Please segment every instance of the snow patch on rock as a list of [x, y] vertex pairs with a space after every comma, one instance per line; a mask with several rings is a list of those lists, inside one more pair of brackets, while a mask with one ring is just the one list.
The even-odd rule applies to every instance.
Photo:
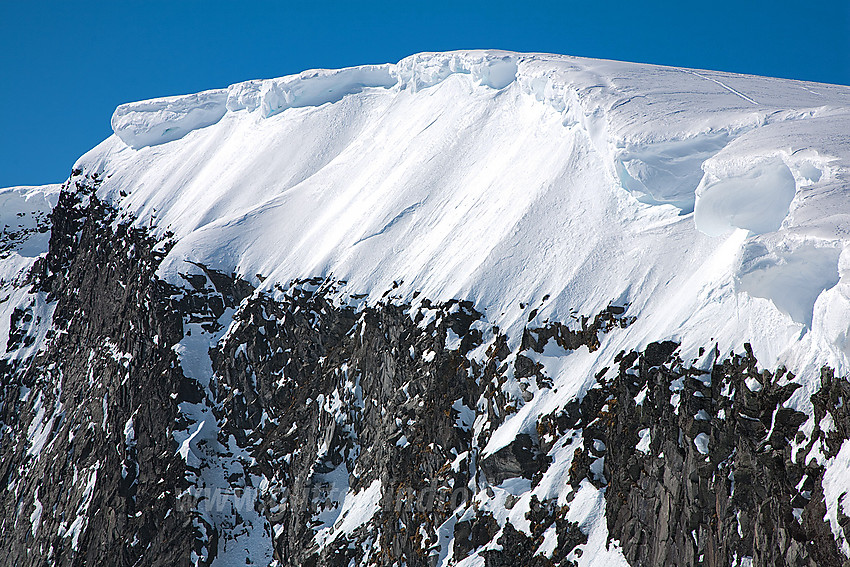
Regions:
[[824, 520], [828, 521], [835, 537], [845, 555], [850, 556], [850, 544], [846, 539], [839, 523], [839, 510], [845, 515], [850, 516], [850, 471], [850, 441], [844, 441], [837, 455], [826, 463], [823, 481], [824, 498], [827, 510]]
[[[33, 258], [46, 252], [50, 236], [48, 228], [47, 217], [57, 202], [61, 185], [47, 185], [38, 187], [14, 187], [0, 190], [0, 258], [4, 252], [11, 251], [22, 257]], [[0, 271], [0, 279], [4, 279], [5, 274]], [[43, 231], [38, 225], [44, 224]]]
[[374, 480], [369, 486], [355, 493], [347, 492], [341, 505], [338, 516], [332, 527], [320, 530], [317, 534], [317, 540], [322, 547], [327, 546], [342, 534], [349, 534], [372, 519], [375, 514], [379, 509], [379, 504], [381, 497], [381, 480]]

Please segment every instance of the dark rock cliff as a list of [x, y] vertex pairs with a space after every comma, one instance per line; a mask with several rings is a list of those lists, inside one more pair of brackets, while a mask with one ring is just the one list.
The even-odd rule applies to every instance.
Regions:
[[[175, 502], [184, 475], [169, 433], [177, 414], [172, 392], [176, 392], [183, 378], [171, 345], [182, 337], [181, 321], [170, 288], [153, 275], [163, 252], [153, 250], [157, 243], [144, 232], [117, 223], [115, 211], [95, 197], [96, 179], [65, 188], [53, 213], [50, 251], [32, 270], [33, 286], [54, 308], [48, 348], [31, 360], [7, 367], [3, 375], [3, 396], [0, 411], [3, 435], [0, 463], [0, 505], [3, 511], [0, 546], [7, 565], [188, 565], [186, 542], [191, 540], [191, 526]], [[21, 329], [21, 343], [33, 335]]]
[[[748, 345], [745, 353], [716, 362], [709, 373], [690, 370], [674, 353], [675, 343], [652, 344], [642, 355], [622, 358], [618, 374], [610, 386], [614, 415], [606, 431], [610, 444], [605, 474], [610, 477], [607, 498], [608, 525], [612, 536], [622, 541], [629, 562], [640, 565], [735, 565], [750, 556], [754, 565], [797, 566], [847, 565], [847, 559], [839, 552], [827, 522], [821, 487], [823, 468], [807, 458], [813, 447], [822, 441], [833, 447], [824, 453], [833, 457], [838, 447], [827, 439], [844, 435], [850, 422], [845, 406], [850, 389], [846, 380], [836, 380], [825, 369], [820, 392], [813, 397], [818, 424], [828, 411], [838, 425], [838, 434], [825, 434], [817, 427], [809, 440], [798, 430], [808, 416], [783, 405], [800, 385], [788, 382], [783, 368], [774, 373], [759, 369]], [[650, 440], [644, 452], [632, 450], [641, 432]], [[634, 401], [641, 390], [647, 392], [640, 405]]]
[[[44, 346], [35, 356], [3, 362], [0, 407], [0, 553], [9, 565], [208, 565], [244, 546], [242, 564], [430, 566], [478, 554], [486, 565], [575, 565], [585, 552], [589, 534], [568, 517], [575, 493], [587, 483], [603, 492], [609, 538], [634, 566], [698, 565], [827, 566], [849, 564], [824, 517], [823, 467], [807, 457], [815, 451], [833, 457], [850, 434], [850, 383], [824, 368], [820, 390], [811, 397], [815, 427], [809, 435], [800, 430], [808, 416], [783, 405], [797, 390], [784, 369], [760, 370], [751, 351], [715, 357], [708, 372], [677, 356], [677, 344], [663, 341], [617, 357], [616, 366], [595, 376], [594, 385], [488, 454], [483, 450], [500, 425], [554, 384], [536, 357], [551, 342], [566, 351], [598, 349], [601, 336], [629, 326], [628, 306], [612, 306], [593, 316], [526, 329], [514, 353], [499, 328], [488, 328], [473, 304], [463, 301], [402, 303], [389, 291], [381, 303], [366, 306], [355, 296], [339, 299], [345, 283], [321, 278], [289, 282], [274, 295], [256, 290], [246, 279], [188, 262], [182, 288], [164, 283], [155, 273], [170, 244], [124, 222], [115, 210], [95, 197], [98, 179], [75, 176], [52, 213], [50, 251], [31, 271], [32, 292], [49, 310], [24, 306], [15, 312], [7, 353], [35, 343], [39, 325], [50, 326]], [[555, 455], [573, 438], [576, 446], [563, 482], [566, 501], [522, 497], [498, 487], [517, 485], [531, 490], [545, 480]], [[197, 351], [209, 364], [209, 377], [183, 367], [178, 348], [193, 332], [209, 337], [210, 348]], [[526, 510], [515, 524], [498, 511]], [[352, 512], [346, 495], [357, 495], [364, 507]], [[241, 509], [212, 489], [238, 497]], [[850, 519], [839, 517], [841, 529], [850, 530]], [[211, 437], [198, 441], [196, 437], [204, 426]], [[820, 430], [827, 415], [832, 427]]]

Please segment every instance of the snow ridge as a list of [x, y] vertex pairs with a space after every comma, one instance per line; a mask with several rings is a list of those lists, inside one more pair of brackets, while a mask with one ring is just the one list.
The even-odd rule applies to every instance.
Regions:
[[370, 88], [410, 88], [413, 92], [439, 84], [453, 74], [469, 74], [480, 84], [499, 90], [516, 80], [517, 56], [506, 54], [497, 56], [489, 52], [442, 54], [417, 54], [404, 59], [397, 64], [369, 65], [333, 70], [312, 70], [276, 79], [248, 81], [232, 85], [226, 89], [212, 90], [190, 95], [166, 97], [120, 105], [114, 112], [111, 123], [114, 132], [124, 143], [135, 149], [164, 143], [180, 139], [191, 131], [215, 124], [228, 112], [244, 110], [251, 112], [259, 110], [261, 117], [266, 118], [290, 108], [317, 106], [337, 102], [345, 96]]
[[132, 148], [137, 149], [180, 139], [191, 131], [217, 123], [224, 115], [226, 110], [227, 90], [219, 89], [188, 95], [167, 97], [119, 105], [111, 118], [111, 125], [114, 132], [122, 141]]
[[[848, 87], [550, 55], [469, 51], [416, 54], [394, 64], [310, 71], [277, 79], [250, 81], [199, 94], [121, 105], [112, 120], [116, 135], [81, 159], [78, 166], [114, 175], [102, 187], [104, 196], [121, 201], [128, 212], [182, 238], [163, 271], [174, 272], [184, 256], [250, 275], [260, 273], [284, 280], [335, 273], [366, 293], [385, 288], [404, 275], [408, 293], [423, 287], [436, 296], [472, 295], [505, 316], [501, 324], [516, 328], [524, 320], [505, 284], [552, 291], [551, 315], [574, 309], [594, 313], [614, 298], [662, 313], [671, 337], [705, 343], [699, 320], [730, 320], [728, 348], [751, 339], [759, 359], [801, 368], [827, 362], [841, 369], [850, 355], [833, 316], [818, 307], [818, 299], [845, 285], [839, 268], [848, 218], [840, 197], [848, 191], [850, 96]], [[786, 291], [792, 273], [810, 273], [812, 284], [799, 294]], [[620, 255], [629, 258], [600, 272], [601, 261]], [[586, 235], [583, 247], [569, 246], [570, 233]], [[676, 298], [674, 312], [662, 298]]]

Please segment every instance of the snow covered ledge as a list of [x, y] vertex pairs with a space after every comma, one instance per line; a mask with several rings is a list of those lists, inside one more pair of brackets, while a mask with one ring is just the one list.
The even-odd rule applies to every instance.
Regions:
[[518, 56], [498, 51], [467, 51], [443, 53], [421, 53], [407, 57], [396, 64], [368, 65], [332, 70], [311, 70], [281, 78], [247, 81], [225, 88], [188, 95], [166, 97], [120, 105], [114, 112], [111, 123], [113, 131], [125, 144], [135, 149], [161, 144], [180, 139], [192, 131], [216, 124], [227, 112], [258, 111], [266, 118], [292, 108], [317, 106], [337, 102], [347, 95], [358, 93], [368, 88], [406, 88], [416, 91], [436, 85], [455, 74], [468, 75], [476, 84], [499, 90], [514, 82], [517, 76]]
[[[795, 212], [802, 202], [817, 198], [819, 188], [831, 183], [835, 175], [832, 159], [815, 152], [816, 140], [808, 139], [800, 129], [800, 123], [784, 122], [753, 130], [734, 140], [713, 157], [703, 163], [704, 176], [696, 190], [694, 217], [696, 229], [710, 236], [721, 236], [733, 230], [746, 230], [748, 235], [739, 251], [734, 276], [736, 289], [754, 298], [766, 299], [804, 330], [815, 329], [817, 335], [828, 335], [832, 342], [843, 343], [837, 350], [846, 352], [846, 342], [827, 315], [816, 309], [819, 302], [836, 302], [844, 309], [841, 293], [831, 291], [840, 281], [839, 259], [843, 248], [837, 240], [829, 218], [816, 218], [803, 230]], [[788, 146], [789, 139], [800, 145], [795, 148]]]
[[[825, 118], [811, 118], [807, 120], [787, 120], [755, 128], [736, 138], [702, 163], [703, 177], [695, 191], [694, 221], [698, 230], [710, 236], [719, 236], [733, 229], [747, 229], [752, 236], [779, 231], [785, 220], [805, 197], [834, 180], [836, 157], [823, 155], [816, 149], [824, 145], [819, 137], [813, 136], [812, 132], [841, 132], [841, 125], [848, 122]], [[824, 124], [820, 130], [808, 128], [815, 120]], [[794, 148], [788, 142], [793, 140]]]
[[498, 90], [505, 88], [517, 79], [519, 55], [498, 51], [464, 51], [462, 52], [432, 53], [421, 53], [407, 57], [393, 67], [401, 88], [409, 87], [413, 92], [438, 84], [454, 74], [469, 75], [475, 83]]
[[114, 133], [126, 144], [132, 148], [137, 149], [180, 139], [191, 131], [217, 123], [226, 113], [228, 89], [216, 89], [195, 94], [166, 97], [124, 104], [117, 107], [111, 119], [111, 125]]
[[754, 234], [761, 234], [778, 230], [789, 211], [789, 207], [796, 193], [796, 182], [790, 170], [779, 156], [770, 156], [731, 160], [719, 163], [709, 160], [702, 166], [706, 173], [696, 190], [695, 221], [697, 229], [710, 236], [719, 236], [735, 228], [743, 228]]

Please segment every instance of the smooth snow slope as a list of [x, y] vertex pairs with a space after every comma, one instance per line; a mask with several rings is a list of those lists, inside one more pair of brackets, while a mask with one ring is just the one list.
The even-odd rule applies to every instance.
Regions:
[[397, 64], [305, 72], [295, 76], [237, 84], [225, 89], [120, 106], [113, 117], [114, 135], [80, 159], [77, 166], [109, 175], [101, 190], [144, 224], [175, 232], [180, 240], [163, 267], [163, 275], [173, 281], [187, 258], [253, 277], [270, 276], [265, 285], [301, 276], [329, 275], [348, 280], [350, 291], [378, 295], [402, 279], [401, 294], [471, 298], [497, 324], [514, 332], [527, 321], [519, 306], [552, 295], [537, 317], [567, 319], [571, 310], [591, 315], [610, 302], [629, 302], [638, 322], [622, 340], [628, 343], [673, 338], [693, 348], [717, 339], [723, 352], [750, 340], [761, 363], [804, 371], [826, 361], [846, 372], [850, 353], [848, 279], [841, 274], [850, 257], [842, 254], [847, 241], [850, 87], [558, 56], [478, 51], [414, 55]]

